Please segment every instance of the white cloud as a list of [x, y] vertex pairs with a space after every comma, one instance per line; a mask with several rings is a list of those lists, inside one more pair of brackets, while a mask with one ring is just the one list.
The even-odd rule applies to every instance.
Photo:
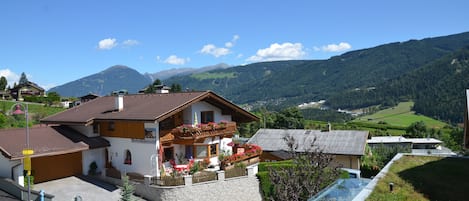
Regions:
[[233, 42], [237, 41], [240, 37], [239, 35], [234, 35], [232, 40]]
[[301, 43], [287, 43], [289, 42], [281, 44], [275, 43], [270, 45], [270, 47], [263, 49], [259, 49], [256, 54], [256, 55], [250, 57], [245, 61], [253, 62], [266, 61], [287, 60], [300, 59], [306, 54]]
[[208, 44], [204, 46], [203, 47], [200, 51], [200, 52], [204, 54], [208, 54], [212, 55], [216, 57], [218, 57], [226, 55], [230, 53], [230, 50], [228, 48], [216, 47], [216, 46], [212, 44]]
[[100, 41], [99, 41], [98, 45], [98, 49], [103, 50], [109, 50], [117, 46], [117, 43], [115, 38], [106, 38], [108, 39], [104, 39]]
[[236, 41], [240, 38], [239, 35], [234, 35], [231, 41], [225, 42], [224, 47], [218, 47], [213, 44], [210, 44], [204, 45], [200, 51], [200, 53], [207, 54], [217, 57], [224, 56], [230, 54], [231, 52], [230, 48], [231, 48], [235, 45]]
[[233, 44], [232, 42], [226, 42], [225, 45], [225, 47], [230, 48], [234, 45]]
[[125, 46], [132, 46], [139, 45], [140, 43], [139, 41], [130, 39], [129, 40], [125, 40], [124, 42], [121, 43]]
[[7, 79], [8, 85], [11, 87], [13, 87], [13, 85], [16, 81], [17, 84], [20, 78], [20, 75], [17, 74], [13, 72], [9, 69], [1, 69], [0, 72], [0, 77], [3, 76]]
[[[174, 65], [181, 65], [185, 64], [185, 63], [190, 61], [190, 58], [180, 58], [175, 55], [170, 55], [165, 61], [164, 59], [164, 63], [166, 63]], [[160, 59], [158, 55], [157, 60], [159, 60]]]
[[[338, 44], [331, 44], [324, 46], [322, 46], [321, 50], [327, 52], [339, 52], [348, 50], [352, 48], [352, 47], [349, 43], [343, 42], [342, 42]], [[317, 50], [317, 47], [313, 48], [316, 50]]]
[[229, 48], [233, 47], [237, 40], [240, 38], [239, 35], [234, 35], [231, 41], [225, 43], [225, 47], [228, 48]]

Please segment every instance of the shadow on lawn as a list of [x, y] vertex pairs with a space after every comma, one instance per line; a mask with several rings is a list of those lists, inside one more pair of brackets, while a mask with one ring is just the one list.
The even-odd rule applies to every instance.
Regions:
[[413, 185], [416, 191], [419, 191], [431, 200], [467, 200], [469, 193], [469, 159], [455, 158], [442, 158], [444, 159], [426, 163], [426, 164], [405, 170], [398, 173], [400, 177]]

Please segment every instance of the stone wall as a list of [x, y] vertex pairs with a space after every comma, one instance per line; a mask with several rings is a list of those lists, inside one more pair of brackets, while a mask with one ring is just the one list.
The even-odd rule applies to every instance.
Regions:
[[261, 201], [262, 199], [259, 189], [259, 182], [256, 177], [251, 177], [246, 176], [223, 180], [225, 181], [214, 181], [194, 184], [190, 186], [167, 187], [157, 186], [146, 186], [143, 184], [137, 184], [135, 193], [147, 199], [157, 201], [178, 201], [183, 200], [188, 201], [195, 200], [193, 201], [206, 200], [243, 201], [247, 200], [254, 201]]
[[[179, 186], [167, 186], [149, 185], [150, 182], [145, 177], [145, 183], [133, 183], [135, 186], [135, 194], [146, 199], [154, 201], [177, 201], [181, 200], [188, 201], [210, 200], [233, 201], [243, 201], [247, 200], [252, 201], [261, 201], [262, 199], [259, 182], [256, 176], [257, 170], [257, 164], [247, 167], [248, 175], [234, 178], [225, 179], [224, 175], [224, 171], [218, 171], [218, 180], [200, 183], [192, 184], [192, 177], [184, 178], [187, 185]], [[121, 180], [108, 177], [102, 177], [101, 179], [113, 184], [122, 186], [122, 182]]]

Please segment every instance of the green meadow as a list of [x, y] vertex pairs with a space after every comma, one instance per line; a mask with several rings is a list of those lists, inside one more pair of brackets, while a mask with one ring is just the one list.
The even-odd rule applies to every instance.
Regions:
[[411, 109], [414, 103], [412, 102], [400, 102], [397, 106], [383, 110], [377, 112], [373, 114], [360, 117], [354, 120], [354, 122], [367, 122], [380, 123], [384, 122], [389, 125], [407, 127], [415, 122], [422, 121], [430, 128], [443, 128], [446, 124], [446, 123], [436, 120], [426, 116], [416, 114]]

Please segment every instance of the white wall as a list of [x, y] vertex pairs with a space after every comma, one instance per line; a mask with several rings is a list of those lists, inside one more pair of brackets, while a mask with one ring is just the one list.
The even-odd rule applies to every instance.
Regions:
[[227, 145], [229, 144], [228, 143], [232, 142], [232, 138], [222, 138], [220, 145], [220, 153], [224, 153], [222, 152], [224, 151], [228, 152], [228, 155], [231, 155], [232, 153], [232, 147]]
[[83, 170], [83, 174], [86, 175], [88, 174], [90, 164], [94, 161], [98, 165], [97, 172], [103, 172], [105, 165], [105, 149], [107, 148], [97, 148], [99, 149], [94, 149], [82, 151], [83, 163], [82, 161]]
[[[23, 168], [22, 161], [20, 160], [13, 160], [13, 161], [7, 158], [6, 158], [2, 155], [0, 155], [0, 177], [8, 178], [12, 179], [20, 185], [23, 186], [24, 184]], [[12, 176], [12, 170], [13, 172], [13, 178], [11, 178]]]
[[[151, 160], [152, 155], [157, 155], [157, 149], [155, 141], [134, 140], [123, 138], [105, 137], [110, 143], [112, 147], [108, 147], [108, 153], [113, 166], [122, 172], [135, 172], [139, 173], [143, 175], [152, 175], [156, 176], [159, 172], [157, 168], [154, 172], [152, 167]], [[126, 154], [126, 150], [129, 150], [131, 152], [132, 160], [132, 165], [124, 164]], [[156, 160], [156, 164], [153, 165], [156, 167], [158, 160]]]
[[[147, 129], [153, 130], [155, 133], [155, 140], [153, 143], [153, 145], [156, 151], [156, 154], [159, 153], [160, 145], [159, 136], [160, 138], [159, 131], [159, 123], [155, 121], [155, 123], [144, 123], [144, 128]], [[156, 165], [156, 172], [157, 176], [160, 176], [160, 172], [159, 170], [160, 168], [158, 162], [158, 157], [156, 157], [156, 162], [155, 167]], [[153, 174], [152, 174], [153, 176], [155, 175]]]
[[201, 111], [214, 111], [214, 121], [218, 123], [218, 122], [225, 121], [232, 121], [231, 115], [222, 115], [221, 111], [222, 110], [206, 102], [202, 101], [200, 102], [195, 103], [184, 110], [183, 113], [184, 124], [193, 124], [194, 120], [194, 114], [198, 115], [197, 116], [197, 118], [199, 125], [201, 122]]

